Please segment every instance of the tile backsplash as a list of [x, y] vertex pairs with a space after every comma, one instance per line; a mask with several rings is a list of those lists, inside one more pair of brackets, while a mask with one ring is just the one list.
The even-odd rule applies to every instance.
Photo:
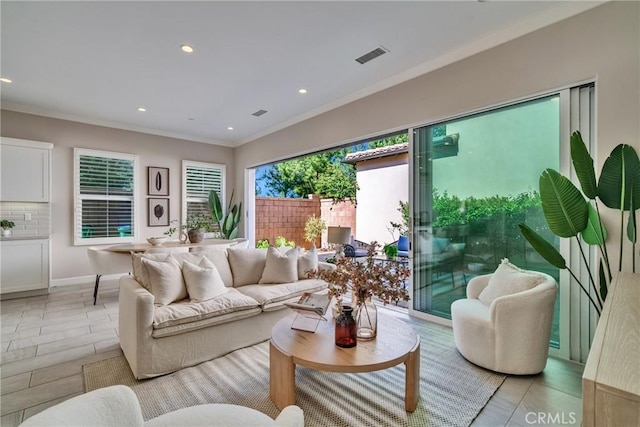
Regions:
[[[10, 202], [2, 201], [0, 204], [0, 219], [9, 220], [15, 223], [15, 227], [12, 230], [12, 237], [27, 236], [41, 236], [45, 237], [51, 235], [51, 212], [50, 203], [24, 202]], [[25, 219], [25, 214], [30, 214], [32, 219], [28, 220]]]

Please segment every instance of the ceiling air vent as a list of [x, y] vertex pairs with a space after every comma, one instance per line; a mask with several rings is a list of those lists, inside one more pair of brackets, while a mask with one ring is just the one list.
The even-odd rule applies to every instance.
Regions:
[[358, 63], [363, 64], [364, 64], [388, 52], [389, 51], [384, 48], [380, 46], [375, 49], [355, 59]]
[[263, 115], [267, 113], [267, 111], [262, 109], [261, 109], [253, 113], [252, 114], [252, 115], [258, 117]]

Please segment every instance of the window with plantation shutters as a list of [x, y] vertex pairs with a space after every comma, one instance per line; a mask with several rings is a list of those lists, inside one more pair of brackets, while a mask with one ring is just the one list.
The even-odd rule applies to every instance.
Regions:
[[[210, 190], [215, 190], [221, 198], [221, 200], [226, 200], [224, 196], [226, 165], [188, 161], [183, 161], [183, 210], [182, 208], [183, 219], [182, 224], [190, 216], [200, 213], [210, 217], [210, 211], [208, 205], [208, 198]], [[213, 224], [211, 231], [217, 231], [217, 224]]]
[[98, 244], [133, 241], [135, 237], [137, 157], [136, 155], [75, 148], [74, 153], [74, 242], [79, 245], [88, 244]]

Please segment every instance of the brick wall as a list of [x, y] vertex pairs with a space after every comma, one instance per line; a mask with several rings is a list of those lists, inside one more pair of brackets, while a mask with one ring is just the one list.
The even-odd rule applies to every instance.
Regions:
[[[292, 240], [299, 246], [307, 248], [311, 247], [310, 243], [304, 240], [304, 229], [307, 218], [312, 215], [320, 216], [320, 200], [317, 198], [301, 199], [256, 197], [255, 203], [256, 241], [267, 238], [273, 245], [277, 236], [283, 236], [288, 240]], [[320, 247], [320, 240], [315, 245]]]
[[[350, 227], [352, 235], [357, 239], [356, 228], [356, 206], [352, 203], [348, 201], [333, 204], [331, 199], [322, 199], [320, 202], [321, 217], [325, 220], [327, 226], [333, 226]], [[322, 238], [323, 246], [327, 247], [327, 232], [325, 231]]]
[[[350, 202], [343, 202], [333, 205], [331, 199], [321, 199], [311, 196], [307, 199], [256, 197], [255, 202], [256, 241], [267, 238], [274, 245], [276, 236], [283, 236], [288, 240], [292, 240], [299, 246], [310, 248], [311, 244], [304, 240], [304, 229], [307, 218], [313, 215], [323, 218], [328, 226], [342, 226], [351, 228], [351, 234], [356, 236], [356, 219], [355, 206]], [[318, 248], [327, 247], [327, 234], [326, 229], [322, 237], [315, 242]]]

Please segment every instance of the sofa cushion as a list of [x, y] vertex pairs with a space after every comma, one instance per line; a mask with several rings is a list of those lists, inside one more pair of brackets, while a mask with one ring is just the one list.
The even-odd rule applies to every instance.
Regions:
[[232, 246], [237, 249], [242, 248], [248, 248], [249, 246], [249, 240], [245, 238], [237, 238], [233, 240]]
[[132, 253], [132, 273], [136, 281], [142, 286], [146, 289], [150, 291], [150, 285], [149, 280], [146, 269], [143, 268], [142, 263], [142, 259], [147, 259], [155, 261], [164, 261], [171, 255], [167, 253], [146, 254], [144, 253]]
[[310, 250], [305, 253], [302, 253], [302, 250], [299, 251], [298, 256], [297, 271], [298, 269], [298, 280], [307, 279], [307, 271], [317, 271], [318, 267], [318, 258], [317, 251], [314, 245]]
[[216, 325], [232, 322], [242, 319], [259, 315], [263, 311], [259, 308], [252, 308], [254, 309], [241, 310], [215, 316], [196, 321], [153, 329], [151, 335], [154, 338], [161, 338], [180, 334], [210, 327]]
[[265, 266], [258, 284], [277, 284], [295, 282], [298, 278], [298, 271], [297, 267], [299, 248], [294, 248], [284, 253], [273, 247], [268, 247]]
[[150, 285], [149, 290], [154, 297], [154, 303], [160, 305], [165, 305], [170, 304], [175, 301], [184, 299], [188, 297], [180, 266], [176, 260], [170, 256], [164, 261], [156, 261], [146, 258], [142, 258], [142, 267], [146, 272]]
[[303, 292], [316, 292], [327, 288], [327, 284], [324, 280], [316, 279], [305, 279], [294, 282], [282, 284], [276, 284], [267, 286], [263, 285], [247, 285], [237, 289], [238, 291], [245, 295], [250, 297], [255, 300], [264, 308], [265, 305], [285, 301], [295, 297], [299, 297]]
[[217, 317], [237, 312], [248, 310], [259, 309], [259, 305], [257, 301], [239, 292], [235, 289], [229, 288], [227, 292], [206, 301], [200, 302], [193, 302], [186, 300], [177, 302], [173, 304], [161, 307], [156, 307], [154, 314], [153, 329], [159, 329], [199, 321], [210, 318]]
[[266, 262], [267, 250], [254, 248], [237, 248], [231, 247], [227, 249], [229, 263], [233, 277], [233, 286], [238, 287], [250, 284], [258, 284], [261, 278]]
[[505, 257], [490, 278], [488, 284], [479, 295], [478, 299], [488, 306], [496, 299], [502, 296], [509, 295], [525, 291], [533, 288], [539, 284], [544, 280], [544, 276], [523, 270], [512, 264]]
[[233, 287], [233, 276], [230, 268], [226, 249], [215, 248], [191, 254], [193, 255], [197, 254], [198, 262], [189, 260], [196, 265], [200, 263], [200, 259], [204, 257], [211, 261], [218, 271], [226, 287]]
[[182, 270], [184, 279], [189, 297], [192, 302], [202, 302], [222, 294], [228, 291], [228, 289], [223, 282], [217, 269], [213, 263], [203, 256], [198, 266], [186, 260], [182, 266]]

